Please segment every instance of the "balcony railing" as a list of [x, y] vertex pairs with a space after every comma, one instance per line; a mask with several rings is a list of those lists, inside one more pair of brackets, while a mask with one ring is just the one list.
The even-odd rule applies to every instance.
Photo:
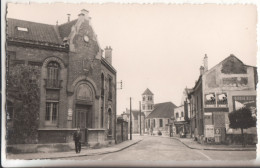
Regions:
[[44, 79], [45, 81], [45, 87], [51, 89], [60, 89], [61, 88], [61, 84], [62, 80], [52, 79]]

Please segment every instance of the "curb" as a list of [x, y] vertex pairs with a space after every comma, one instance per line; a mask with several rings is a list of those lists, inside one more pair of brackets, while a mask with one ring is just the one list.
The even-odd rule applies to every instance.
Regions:
[[174, 139], [179, 141], [187, 147], [191, 149], [202, 150], [206, 150], [221, 151], [256, 151], [256, 148], [251, 148], [253, 149], [249, 148], [244, 149], [240, 148], [232, 148], [234, 149], [230, 148], [231, 149], [225, 148], [198, 148], [192, 147], [183, 142], [179, 139], [174, 137], [173, 137], [169, 139]]
[[[95, 153], [91, 154], [82, 154], [70, 156], [53, 157], [49, 157], [37, 158], [38, 159], [54, 159], [69, 158], [77, 157], [88, 156], [93, 156], [106, 154], [118, 152], [128, 148], [142, 141], [144, 139], [140, 139], [142, 140], [139, 140], [136, 142], [122, 148], [115, 150], [104, 152]], [[30, 160], [36, 160], [34, 159], [27, 159]]]

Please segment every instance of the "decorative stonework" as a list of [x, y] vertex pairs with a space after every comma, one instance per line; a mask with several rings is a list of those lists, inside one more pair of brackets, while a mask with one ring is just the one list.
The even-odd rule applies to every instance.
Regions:
[[62, 60], [56, 57], [49, 57], [45, 59], [43, 63], [43, 66], [45, 69], [50, 61], [55, 61], [59, 63], [62, 69], [66, 68], [65, 67], [64, 64]]

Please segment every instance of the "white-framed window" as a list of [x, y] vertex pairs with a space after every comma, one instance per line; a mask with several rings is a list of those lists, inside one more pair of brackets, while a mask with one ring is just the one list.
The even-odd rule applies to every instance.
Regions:
[[59, 104], [58, 102], [46, 102], [46, 108], [45, 121], [46, 125], [56, 125], [57, 123], [58, 118]]

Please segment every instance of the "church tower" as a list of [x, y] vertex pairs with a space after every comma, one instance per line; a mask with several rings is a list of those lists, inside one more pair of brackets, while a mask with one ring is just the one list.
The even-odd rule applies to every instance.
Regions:
[[146, 117], [153, 111], [154, 107], [154, 102], [153, 93], [147, 88], [142, 95], [142, 110], [140, 111], [144, 112], [144, 113]]

